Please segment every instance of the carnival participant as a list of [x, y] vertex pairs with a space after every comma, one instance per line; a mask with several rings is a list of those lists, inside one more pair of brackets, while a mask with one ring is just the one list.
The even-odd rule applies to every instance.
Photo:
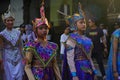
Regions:
[[94, 71], [96, 74], [96, 71], [91, 58], [91, 52], [93, 45], [91, 39], [87, 38], [84, 34], [84, 32], [86, 29], [86, 25], [85, 20], [83, 15], [83, 11], [81, 9], [79, 4], [79, 14], [74, 14], [73, 17], [70, 18], [73, 18], [74, 27], [75, 25], [77, 30], [76, 31], [76, 32], [71, 33], [68, 38], [66, 42], [66, 51], [64, 61], [62, 75], [62, 80], [94, 80]]
[[42, 7], [40, 9], [41, 14], [41, 18], [39, 18], [35, 19], [35, 30], [37, 37], [37, 39], [36, 40], [32, 42], [28, 42], [25, 46], [24, 50], [25, 52], [26, 61], [25, 70], [29, 79], [30, 80], [61, 80], [60, 71], [59, 73], [59, 68], [58, 68], [56, 59], [57, 51], [58, 47], [56, 43], [50, 42], [47, 40], [47, 35], [50, 27], [49, 26], [47, 20], [47, 18], [45, 18], [44, 10], [44, 6], [42, 4]]
[[119, 28], [117, 29], [113, 32], [113, 33], [111, 37], [111, 44], [110, 51], [108, 59], [108, 65], [107, 63], [108, 67], [107, 65], [106, 78], [106, 80], [120, 80], [120, 28]]
[[4, 69], [5, 75], [5, 80], [22, 80], [23, 78], [23, 73], [24, 73], [22, 61], [22, 47], [20, 31], [16, 29], [13, 29], [13, 26], [15, 18], [11, 12], [10, 11], [8, 12], [4, 14], [3, 14], [2, 18], [6, 28], [2, 31], [0, 33], [0, 55], [2, 55], [2, 61]]

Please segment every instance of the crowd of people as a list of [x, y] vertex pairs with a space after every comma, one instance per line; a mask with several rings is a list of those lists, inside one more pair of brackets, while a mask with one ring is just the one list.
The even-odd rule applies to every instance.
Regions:
[[[119, 80], [120, 76], [120, 44], [120, 30], [119, 25], [113, 33], [112, 32], [111, 39], [110, 51], [108, 51], [108, 44], [107, 40], [108, 32], [103, 28], [103, 24], [102, 24], [98, 27], [94, 18], [90, 17], [88, 20], [88, 24], [89, 28], [87, 28], [85, 19], [85, 15], [83, 13], [83, 9], [82, 11], [81, 6], [79, 3], [78, 9], [79, 13], [75, 13], [67, 18], [67, 24], [70, 24], [65, 29], [63, 34], [60, 37], [60, 58], [62, 67], [60, 68], [57, 63], [57, 59], [56, 55], [59, 54], [58, 51], [58, 45], [51, 40], [51, 35], [48, 35], [50, 28], [51, 28], [45, 16], [44, 6], [44, 2], [43, 2], [40, 8], [40, 10], [41, 18], [36, 18], [32, 21], [33, 25], [34, 26], [28, 25], [23, 25], [25, 24], [20, 25], [20, 30], [14, 29], [13, 27], [15, 18], [14, 17], [10, 12], [4, 14], [3, 17], [3, 21], [5, 25], [6, 28], [2, 31], [0, 33], [0, 72], [2, 79], [3, 80], [98, 80], [97, 77], [98, 72], [95, 66], [94, 65], [93, 58], [95, 59], [100, 69], [100, 71], [102, 75], [102, 79], [105, 80]], [[103, 59], [104, 54], [108, 55], [109, 52], [108, 62], [107, 65], [107, 69], [104, 68]]]

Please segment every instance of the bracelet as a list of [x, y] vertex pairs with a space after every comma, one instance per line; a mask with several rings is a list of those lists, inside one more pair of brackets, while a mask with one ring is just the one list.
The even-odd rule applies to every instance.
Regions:
[[94, 74], [97, 74], [99, 72], [97, 70], [93, 70]]
[[73, 72], [71, 73], [73, 77], [77, 76], [76, 73], [77, 72]]

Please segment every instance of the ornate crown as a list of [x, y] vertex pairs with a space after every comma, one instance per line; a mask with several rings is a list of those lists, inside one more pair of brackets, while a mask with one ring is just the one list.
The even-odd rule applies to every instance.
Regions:
[[45, 16], [44, 6], [44, 2], [42, 2], [42, 6], [40, 8], [40, 12], [41, 18], [37, 18], [33, 21], [32, 22], [34, 27], [37, 27], [43, 24], [45, 24], [49, 27], [50, 27], [48, 23], [48, 21], [46, 17]]
[[79, 14], [77, 13], [74, 14], [73, 17], [74, 22], [78, 21], [76, 20], [84, 19], [84, 17], [83, 10], [82, 10], [80, 2], [79, 1], [78, 8]]
[[2, 19], [4, 20], [10, 17], [14, 18], [15, 19], [14, 15], [10, 10], [10, 6], [9, 4], [8, 10], [3, 14], [2, 15]]

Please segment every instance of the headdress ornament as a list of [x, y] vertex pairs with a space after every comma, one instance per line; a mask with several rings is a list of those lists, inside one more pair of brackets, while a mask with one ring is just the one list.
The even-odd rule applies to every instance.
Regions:
[[79, 2], [78, 7], [78, 9], [79, 13], [74, 13], [72, 17], [68, 17], [67, 20], [69, 23], [70, 27], [72, 31], [75, 30], [77, 30], [77, 26], [76, 28], [75, 23], [77, 20], [84, 19], [83, 10], [81, 8], [81, 4]]
[[82, 10], [80, 2], [79, 1], [78, 8], [79, 14], [77, 13], [74, 14], [73, 17], [74, 22], [78, 21], [76, 20], [84, 19], [84, 17], [83, 10]]
[[9, 4], [8, 10], [3, 14], [2, 15], [2, 19], [3, 21], [8, 18], [11, 17], [15, 19], [14, 15], [11, 11], [10, 9], [10, 5]]
[[67, 24], [71, 27], [70, 28], [71, 31], [76, 30], [76, 28], [73, 21], [73, 17], [71, 16], [67, 16], [65, 17], [66, 23]]
[[59, 13], [65, 16], [66, 23], [69, 24], [70, 28], [72, 31], [77, 29], [76, 25], [75, 27], [75, 22], [80, 19], [83, 19], [84, 17], [83, 12], [81, 8], [81, 4], [79, 2], [78, 9], [79, 13], [75, 13], [75, 14], [71, 16], [67, 15], [64, 13], [58, 10], [56, 11]]
[[41, 18], [37, 18], [33, 21], [32, 22], [34, 27], [37, 27], [43, 24], [45, 24], [49, 27], [50, 27], [48, 23], [48, 21], [46, 17], [45, 16], [44, 4], [44, 0], [42, 2], [42, 6], [40, 8], [40, 12]]

